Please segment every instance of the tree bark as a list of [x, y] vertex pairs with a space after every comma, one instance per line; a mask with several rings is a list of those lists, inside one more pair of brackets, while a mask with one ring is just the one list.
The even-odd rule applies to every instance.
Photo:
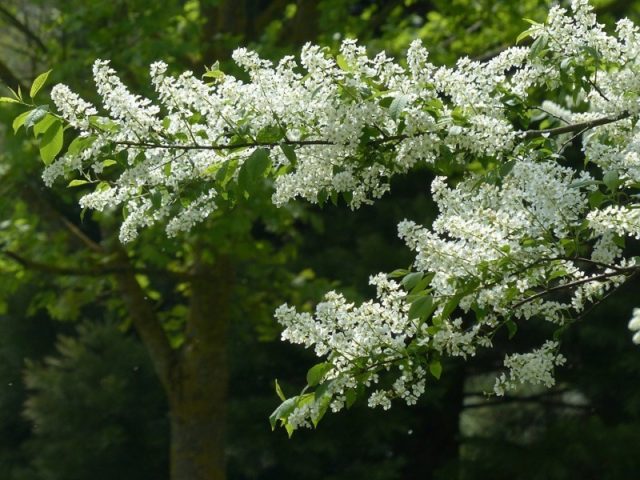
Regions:
[[200, 260], [196, 263], [194, 279], [191, 284], [191, 300], [189, 317], [187, 321], [185, 342], [181, 350], [177, 366], [177, 374], [172, 383], [169, 395], [171, 413], [171, 480], [224, 480], [226, 476], [225, 439], [229, 371], [227, 353], [227, 335], [229, 322], [231, 294], [233, 286], [233, 276], [228, 258], [218, 257], [214, 265]]

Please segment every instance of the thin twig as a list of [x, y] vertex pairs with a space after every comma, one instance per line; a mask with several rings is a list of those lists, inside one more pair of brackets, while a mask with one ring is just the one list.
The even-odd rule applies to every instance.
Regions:
[[[283, 144], [293, 146], [333, 145], [337, 143], [327, 140], [318, 139], [306, 140], [284, 140], [271, 142], [265, 141], [255, 141], [230, 144], [213, 144], [209, 145], [195, 144], [190, 145], [127, 141], [117, 141], [112, 144], [138, 148], [188, 150], [212, 150], [216, 151], [233, 150], [242, 148], [263, 147], [273, 148]], [[525, 139], [543, 135], [553, 136], [567, 133], [584, 131], [597, 126], [613, 123], [631, 116], [627, 111], [614, 117], [603, 117], [588, 121], [554, 128], [535, 130], [528, 130], [521, 132]], [[412, 135], [402, 134], [375, 139], [368, 142], [368, 146], [377, 146], [392, 142], [396, 142], [429, 134], [434, 132], [418, 132]]]
[[598, 126], [616, 122], [630, 117], [632, 115], [628, 112], [624, 112], [614, 117], [607, 116], [584, 122], [554, 128], [535, 130], [528, 130], [523, 132], [525, 138], [530, 138], [545, 135], [556, 135], [590, 129]]
[[525, 298], [512, 306], [511, 308], [515, 309], [534, 300], [553, 292], [572, 288], [583, 284], [605, 279], [616, 276], [624, 275], [628, 272], [631, 274], [637, 271], [640, 267], [630, 267], [626, 269], [613, 272], [605, 273], [591, 277], [585, 278], [572, 282], [548, 288], [538, 293]]

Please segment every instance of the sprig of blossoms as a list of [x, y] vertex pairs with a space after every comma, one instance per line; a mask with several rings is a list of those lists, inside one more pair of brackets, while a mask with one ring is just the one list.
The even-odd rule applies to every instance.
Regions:
[[520, 384], [542, 384], [547, 387], [552, 387], [555, 383], [555, 379], [553, 373], [554, 367], [562, 365], [566, 362], [565, 357], [560, 354], [556, 353], [559, 346], [557, 342], [548, 341], [543, 344], [541, 348], [536, 349], [529, 353], [509, 355], [505, 357], [504, 365], [509, 371], [508, 375], [503, 373], [496, 381], [494, 391], [499, 395], [504, 395], [505, 390], [515, 388]]
[[640, 344], [640, 308], [634, 308], [633, 311], [631, 320], [629, 321], [628, 328], [634, 333], [632, 339], [635, 344]]

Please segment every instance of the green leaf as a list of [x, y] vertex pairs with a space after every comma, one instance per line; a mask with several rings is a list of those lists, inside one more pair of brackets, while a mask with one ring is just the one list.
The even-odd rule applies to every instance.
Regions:
[[33, 83], [30, 90], [30, 97], [33, 99], [44, 85], [45, 84], [48, 77], [52, 70], [48, 70], [48, 71], [41, 74], [37, 77], [36, 78]]
[[286, 397], [283, 392], [281, 388], [277, 379], [275, 379], [275, 387], [276, 393], [281, 400], [282, 402], [286, 401]]
[[[102, 166], [105, 168], [109, 167], [116, 164], [118, 163], [115, 160], [111, 159], [107, 159], [102, 162]], [[169, 163], [168, 165], [170, 165]]]
[[571, 188], [580, 188], [588, 186], [596, 185], [600, 185], [602, 182], [595, 180], [578, 180], [570, 183], [569, 186]]
[[311, 388], [319, 384], [327, 373], [334, 367], [330, 362], [322, 362], [311, 367], [308, 371], [306, 377], [307, 383]]
[[597, 208], [608, 198], [599, 190], [597, 190], [589, 194], [588, 198], [589, 204], [591, 208]]
[[216, 61], [212, 66], [206, 69], [206, 72], [201, 76], [204, 78], [211, 78], [215, 80], [219, 80], [223, 79], [225, 75], [220, 69], [220, 62]]
[[48, 110], [48, 106], [38, 106], [38, 107], [30, 111], [24, 121], [24, 125], [27, 130], [32, 127], [45, 116]]
[[435, 306], [431, 295], [427, 295], [418, 298], [411, 303], [408, 314], [410, 320], [416, 318], [421, 319], [425, 319], [435, 311]]
[[459, 293], [448, 300], [439, 316], [437, 320], [434, 318], [434, 324], [439, 323], [443, 320], [449, 317], [458, 305], [459, 302], [463, 295]]
[[396, 269], [388, 274], [387, 277], [391, 279], [396, 278], [404, 277], [410, 273], [411, 273], [409, 270], [405, 269]]
[[523, 40], [531, 35], [533, 31], [534, 30], [530, 28], [520, 33], [516, 39], [516, 44], [520, 43]]
[[19, 100], [9, 97], [0, 97], [0, 103], [20, 103]]
[[351, 70], [346, 60], [343, 55], [339, 54], [336, 57], [336, 63], [338, 67], [347, 72]]
[[282, 143], [280, 147], [283, 152], [285, 156], [291, 163], [295, 165], [297, 162], [297, 157], [295, 151], [295, 149], [290, 145]]
[[326, 382], [320, 383], [313, 394], [316, 399], [319, 399], [328, 393], [329, 389], [334, 381], [328, 381]]
[[626, 248], [625, 247], [625, 238], [621, 236], [617, 235], [616, 234], [613, 238], [613, 242], [614, 244], [622, 249]]
[[439, 360], [432, 360], [429, 365], [429, 370], [432, 375], [437, 379], [440, 379], [442, 371], [442, 366]]
[[274, 143], [278, 142], [284, 138], [284, 133], [281, 127], [277, 125], [268, 125], [260, 130], [257, 134], [256, 139], [258, 142], [269, 143]]
[[86, 181], [88, 180], [77, 179], [73, 179], [68, 185], [68, 187], [76, 187], [84, 185], [90, 182]]
[[353, 404], [354, 404], [357, 399], [357, 391], [353, 389], [351, 389], [346, 391], [345, 395], [346, 399], [346, 406], [348, 410]]
[[622, 183], [620, 179], [617, 171], [611, 170], [606, 173], [603, 178], [604, 183], [611, 192], [616, 191], [620, 184]]
[[432, 280], [435, 274], [431, 272], [426, 275], [411, 289], [410, 294], [414, 295], [415, 294], [419, 294], [424, 292]]
[[13, 121], [12, 125], [14, 133], [15, 135], [19, 129], [24, 123], [27, 117], [31, 114], [31, 110], [24, 112], [17, 116]]
[[517, 332], [518, 328], [517, 324], [512, 320], [509, 320], [505, 322], [505, 326], [507, 327], [508, 333], [508, 338], [511, 339], [514, 337]]
[[388, 109], [393, 101], [395, 97], [392, 97], [388, 96], [383, 98], [377, 103], [382, 107]]
[[210, 70], [206, 72], [201, 76], [204, 78], [210, 78], [214, 80], [219, 80], [223, 79], [225, 75], [221, 70], [217, 69], [213, 70]]
[[76, 137], [70, 144], [67, 151], [70, 155], [76, 155], [85, 148], [86, 145], [95, 139], [91, 137]]
[[246, 190], [248, 186], [254, 183], [264, 175], [270, 166], [269, 150], [262, 148], [257, 148], [244, 162], [238, 176], [238, 183], [240, 187]]
[[507, 162], [500, 165], [499, 170], [500, 176], [504, 177], [508, 175], [512, 170], [516, 163], [515, 159]]
[[547, 35], [543, 34], [535, 40], [531, 46], [529, 53], [529, 58], [535, 58], [542, 55], [548, 43], [548, 39]]
[[238, 159], [233, 159], [223, 163], [221, 167], [218, 170], [215, 176], [216, 181], [219, 182], [222, 187], [226, 187], [226, 186], [233, 178], [236, 170], [238, 166]]
[[408, 97], [402, 94], [395, 97], [391, 103], [389, 107], [389, 113], [392, 119], [397, 120], [400, 115], [404, 109], [408, 101]]
[[412, 272], [405, 276], [401, 282], [405, 289], [409, 291], [413, 289], [423, 277], [423, 272]]
[[56, 117], [50, 113], [46, 113], [44, 117], [36, 123], [34, 124], [33, 129], [34, 134], [36, 138], [43, 133], [56, 121]]
[[282, 421], [286, 419], [291, 412], [296, 408], [298, 398], [297, 396], [288, 399], [284, 401], [278, 406], [270, 416], [269, 419], [272, 429], [275, 429], [278, 420]]
[[315, 396], [318, 407], [317, 414], [313, 415], [311, 420], [315, 428], [316, 427], [327, 411], [332, 399], [332, 395], [327, 392], [319, 398]]
[[62, 124], [58, 119], [55, 122], [51, 124], [42, 137], [40, 144], [40, 154], [45, 165], [49, 165], [62, 149], [63, 145], [63, 128]]
[[[93, 127], [100, 130], [111, 133], [119, 130], [118, 124], [109, 118], [95, 115], [89, 116], [89, 124]], [[186, 133], [185, 136], [185, 140], [187, 140]]]

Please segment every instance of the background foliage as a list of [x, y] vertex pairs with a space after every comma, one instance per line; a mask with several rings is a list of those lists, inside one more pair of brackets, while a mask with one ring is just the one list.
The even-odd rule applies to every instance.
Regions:
[[[226, 454], [229, 478], [379, 479], [416, 478], [508, 479], [635, 478], [640, 462], [634, 452], [640, 440], [640, 391], [635, 380], [640, 372], [640, 356], [623, 332], [639, 285], [627, 285], [626, 295], [600, 307], [575, 330], [568, 348], [569, 367], [553, 391], [527, 391], [498, 400], [482, 396], [500, 357], [479, 358], [470, 365], [448, 365], [446, 377], [415, 408], [396, 407], [384, 414], [356, 404], [349, 413], [328, 417], [317, 431], [303, 431], [290, 440], [281, 432], [271, 432], [266, 417], [278, 402], [272, 387], [276, 375], [287, 394], [298, 390], [312, 357], [306, 352], [277, 342], [278, 330], [271, 319], [273, 308], [285, 300], [309, 306], [328, 285], [335, 285], [357, 300], [371, 293], [359, 290], [369, 274], [407, 264], [410, 257], [396, 237], [395, 224], [406, 217], [426, 224], [436, 212], [425, 192], [430, 174], [422, 172], [394, 183], [391, 196], [354, 214], [341, 205], [317, 209], [296, 205], [277, 211], [262, 195], [252, 199], [188, 237], [169, 242], [159, 229], [145, 232], [130, 253], [142, 267], [173, 271], [188, 263], [196, 245], [204, 243], [204, 250], [233, 251], [239, 278], [234, 292], [229, 351], [231, 374]], [[97, 241], [103, 228], [119, 220], [80, 214], [74, 189], [44, 190], [39, 179], [40, 165], [33, 140], [11, 135], [11, 107], [0, 109], [0, 248], [0, 451], [0, 469], [6, 479], [168, 478], [168, 426], [166, 401], [144, 349], [123, 312], [122, 300], [110, 294], [115, 285], [107, 276], [67, 275], [35, 269], [27, 262], [76, 268], [96, 262], [96, 256], [78, 239], [69, 240], [69, 223]], [[10, 0], [0, 5], [0, 78], [9, 86], [28, 85], [37, 74], [53, 66], [52, 80], [66, 83], [91, 98], [90, 66], [95, 58], [108, 58], [136, 91], [145, 91], [148, 63], [162, 57], [176, 72], [190, 67], [200, 74], [216, 60], [226, 61], [232, 49], [244, 43], [273, 58], [291, 52], [310, 39], [335, 48], [344, 36], [357, 37], [373, 49], [400, 54], [416, 36], [424, 39], [437, 63], [450, 63], [463, 53], [481, 59], [514, 42], [518, 33], [527, 27], [522, 17], [542, 20], [550, 2], [533, 0], [496, 2], [482, 0], [428, 1], [324, 0], [318, 2], [189, 0], [150, 1]], [[162, 313], [163, 324], [175, 347], [182, 343], [186, 293], [162, 276], [139, 277], [145, 292]], [[602, 20], [637, 15], [638, 2], [597, 2]]]

